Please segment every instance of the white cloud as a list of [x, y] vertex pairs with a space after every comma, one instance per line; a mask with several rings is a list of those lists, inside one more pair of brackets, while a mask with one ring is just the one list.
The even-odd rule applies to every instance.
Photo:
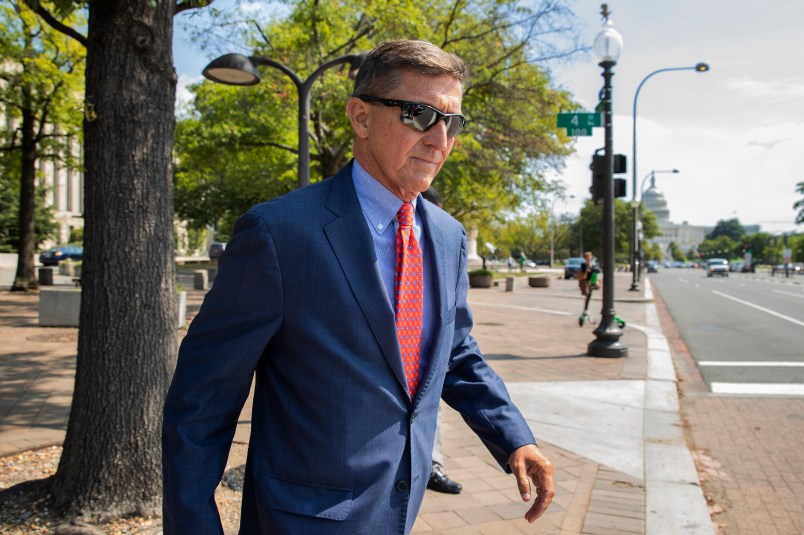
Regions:
[[726, 89], [733, 91], [745, 98], [756, 99], [761, 99], [772, 103], [776, 103], [790, 101], [799, 101], [804, 98], [804, 79], [796, 79], [792, 78], [784, 79], [779, 79], [759, 80], [747, 78], [732, 78], [724, 81], [724, 85]]

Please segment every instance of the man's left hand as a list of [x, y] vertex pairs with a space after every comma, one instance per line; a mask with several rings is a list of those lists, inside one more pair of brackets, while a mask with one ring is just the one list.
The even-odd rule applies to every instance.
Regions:
[[509, 465], [516, 478], [519, 491], [523, 501], [531, 501], [531, 479], [537, 495], [534, 503], [525, 515], [525, 519], [531, 523], [540, 517], [550, 505], [555, 494], [554, 471], [552, 464], [541, 452], [536, 445], [532, 444], [520, 447], [509, 456]]

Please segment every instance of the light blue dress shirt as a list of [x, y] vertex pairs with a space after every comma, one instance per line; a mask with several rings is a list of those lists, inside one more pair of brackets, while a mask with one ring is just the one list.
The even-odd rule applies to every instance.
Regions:
[[[375, 179], [355, 160], [353, 165], [352, 176], [355, 188], [362, 211], [373, 238], [375, 253], [390, 307], [394, 311], [394, 286], [396, 266], [396, 234], [398, 226], [397, 213], [403, 203], [400, 199]], [[432, 284], [433, 276], [432, 260], [428, 254], [427, 237], [414, 210], [413, 230], [422, 250], [424, 266], [423, 328], [421, 350], [421, 371], [426, 368], [433, 338], [433, 319], [436, 313]], [[415, 208], [420, 197], [418, 197], [412, 201]]]

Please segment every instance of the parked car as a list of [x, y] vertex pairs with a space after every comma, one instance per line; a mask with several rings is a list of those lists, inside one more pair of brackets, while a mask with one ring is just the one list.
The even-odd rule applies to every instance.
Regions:
[[730, 263], [729, 267], [729, 271], [732, 272], [743, 272], [743, 270], [744, 262], [740, 261], [736, 261], [738, 262], [734, 262]]
[[69, 259], [81, 261], [83, 258], [83, 247], [75, 245], [66, 245], [49, 249], [41, 253], [39, 257], [40, 263], [45, 266], [57, 266], [63, 260]]
[[580, 270], [581, 266], [584, 262], [584, 259], [579, 257], [574, 257], [566, 260], [564, 267], [564, 279], [574, 278]]
[[659, 268], [659, 263], [654, 260], [650, 260], [646, 262], [646, 269], [648, 273], [657, 273]]
[[213, 242], [210, 246], [208, 252], [208, 257], [212, 260], [219, 258], [224, 251], [226, 247], [227, 243], [225, 242]]
[[782, 273], [799, 274], [804, 273], [804, 266], [798, 262], [797, 264], [791, 263], [785, 264], [780, 264], [774, 267], [773, 270], [774, 273]]
[[729, 273], [729, 264], [728, 260], [721, 258], [713, 258], [708, 260], [707, 265], [707, 277], [711, 277], [715, 275], [721, 276], [728, 277]]

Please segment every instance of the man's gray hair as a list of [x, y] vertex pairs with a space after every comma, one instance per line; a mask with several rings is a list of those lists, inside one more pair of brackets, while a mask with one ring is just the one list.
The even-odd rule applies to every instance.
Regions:
[[463, 61], [457, 55], [445, 51], [430, 42], [419, 40], [392, 40], [383, 43], [369, 53], [361, 64], [355, 82], [353, 95], [367, 95], [385, 97], [397, 86], [401, 84], [401, 80], [403, 72], [434, 76], [448, 75], [463, 83], [467, 77], [467, 69]]

